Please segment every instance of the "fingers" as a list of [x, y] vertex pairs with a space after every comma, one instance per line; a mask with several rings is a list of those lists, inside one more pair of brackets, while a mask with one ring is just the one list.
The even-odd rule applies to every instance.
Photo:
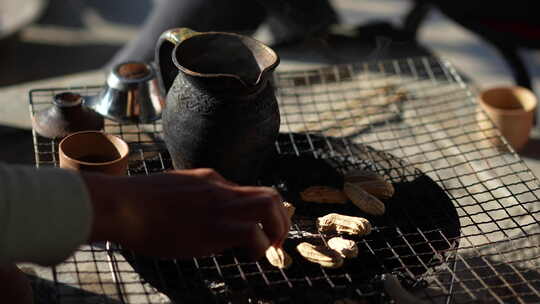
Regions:
[[222, 244], [223, 248], [236, 247], [240, 247], [246, 249], [250, 258], [256, 260], [260, 259], [271, 244], [271, 243], [267, 236], [256, 223], [246, 223], [238, 224], [224, 223], [219, 226], [219, 242]]
[[278, 210], [280, 211], [281, 215], [284, 220], [284, 225], [285, 231], [282, 237], [277, 244], [274, 244], [281, 248], [285, 240], [288, 236], [288, 232], [289, 232], [291, 226], [291, 222], [290, 218], [286, 209], [283, 205], [283, 200], [280, 200]]
[[219, 209], [220, 215], [232, 221], [257, 222], [262, 223], [264, 231], [271, 242], [273, 246], [281, 246], [283, 242], [286, 238], [290, 227], [290, 220], [282, 204], [282, 199], [276, 191], [271, 191], [267, 194], [245, 197], [222, 204]]
[[222, 176], [216, 171], [210, 168], [200, 168], [198, 169], [193, 169], [193, 174], [204, 179], [208, 181], [212, 181], [212, 182], [224, 184], [232, 186], [235, 186], [236, 184], [226, 179]]
[[246, 197], [258, 195], [265, 195], [274, 197], [278, 197], [281, 199], [279, 193], [274, 189], [269, 187], [251, 186], [237, 186], [235, 187], [231, 187], [230, 190], [234, 191], [236, 197]]
[[[196, 178], [185, 181], [189, 184], [188, 189], [193, 192], [204, 191], [206, 199], [210, 199], [210, 206], [214, 208], [214, 215], [218, 221], [224, 220], [230, 223], [245, 224], [262, 223], [264, 231], [268, 240], [275, 246], [281, 246], [283, 242], [286, 238], [290, 227], [290, 220], [283, 206], [281, 197], [277, 191], [267, 187], [239, 186], [227, 180], [214, 170], [202, 168], [203, 169], [181, 170], [173, 171], [172, 174], [195, 177]], [[211, 186], [207, 190], [202, 186]], [[200, 183], [200, 181], [205, 181], [211, 183]]]
[[178, 170], [170, 171], [171, 174], [186, 175], [192, 176], [206, 181], [211, 182], [223, 184], [230, 186], [236, 186], [236, 184], [226, 179], [213, 169], [209, 168], [199, 168], [195, 169], [183, 170]]

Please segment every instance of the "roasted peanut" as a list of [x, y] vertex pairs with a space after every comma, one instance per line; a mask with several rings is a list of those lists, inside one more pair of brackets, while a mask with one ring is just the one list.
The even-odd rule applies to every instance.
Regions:
[[371, 231], [371, 225], [367, 219], [359, 217], [350, 216], [342, 215], [335, 213], [331, 213], [317, 219], [317, 226], [319, 230], [323, 233], [334, 232], [341, 233], [345, 233], [351, 235], [356, 235], [360, 236], [369, 234]]
[[329, 248], [330, 248], [337, 252], [344, 258], [354, 258], [358, 256], [358, 248], [355, 241], [351, 240], [345, 239], [341, 237], [335, 237], [330, 239], [327, 243]]
[[289, 217], [290, 219], [294, 215], [296, 208], [290, 203], [285, 201], [282, 203], [286, 210]]
[[301, 242], [296, 248], [299, 253], [307, 260], [313, 263], [317, 263], [324, 267], [329, 268], [340, 268], [343, 264], [343, 259], [340, 254], [333, 250], [327, 247], [323, 246], [318, 246], [305, 242]]
[[358, 169], [347, 172], [344, 177], [345, 183], [352, 183], [359, 186], [367, 192], [376, 197], [383, 199], [387, 199], [393, 196], [395, 191], [394, 187], [391, 183], [387, 181], [380, 175], [371, 171]]
[[385, 205], [378, 199], [360, 187], [357, 183], [353, 183], [347, 182], [344, 186], [344, 191], [351, 201], [361, 210], [369, 214], [376, 215], [383, 215], [385, 212]]
[[348, 200], [347, 196], [343, 192], [342, 190], [327, 186], [310, 186], [300, 193], [302, 200], [307, 202], [324, 203], [328, 203], [345, 204]]
[[281, 269], [285, 269], [291, 266], [293, 261], [291, 256], [285, 252], [282, 248], [277, 248], [273, 246], [270, 246], [266, 251], [266, 257], [270, 264], [276, 267]]

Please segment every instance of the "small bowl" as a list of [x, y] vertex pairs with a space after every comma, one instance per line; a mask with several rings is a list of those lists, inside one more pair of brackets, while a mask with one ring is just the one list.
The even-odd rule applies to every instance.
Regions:
[[104, 90], [96, 97], [86, 100], [85, 105], [107, 118], [122, 123], [150, 123], [160, 118], [163, 109], [165, 105], [165, 100], [160, 91], [154, 68], [149, 64], [141, 62], [127, 62], [116, 65], [109, 74]]
[[[537, 105], [537, 98], [531, 91], [525, 88], [517, 86], [510, 86], [506, 87], [497, 87], [485, 90], [480, 95], [478, 99], [479, 106], [487, 115], [512, 147], [514, 150], [519, 151], [525, 146], [529, 139], [529, 135], [533, 126], [534, 116]], [[483, 117], [482, 113], [478, 112], [477, 117], [481, 128], [488, 131], [487, 134], [491, 139], [492, 143], [497, 146], [503, 146], [498, 135], [490, 126], [491, 123]]]
[[97, 131], [84, 131], [74, 133], [64, 138], [59, 144], [59, 164], [61, 168], [70, 169], [81, 171], [94, 172], [118, 176], [125, 175], [128, 167], [129, 146], [125, 141], [116, 136]]

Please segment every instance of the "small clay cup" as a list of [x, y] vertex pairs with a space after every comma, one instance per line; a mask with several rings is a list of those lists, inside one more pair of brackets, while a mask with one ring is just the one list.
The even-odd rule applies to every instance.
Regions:
[[118, 137], [97, 131], [84, 131], [71, 134], [62, 140], [59, 145], [60, 167], [70, 169], [91, 172], [96, 172], [110, 175], [119, 176], [125, 175], [128, 165], [129, 147], [127, 143]]
[[518, 151], [522, 149], [528, 141], [530, 132], [532, 128], [534, 116], [537, 104], [537, 99], [531, 91], [525, 88], [517, 86], [510, 86], [508, 87], [498, 87], [486, 90], [481, 93], [479, 97], [479, 105], [491, 119], [514, 150]]

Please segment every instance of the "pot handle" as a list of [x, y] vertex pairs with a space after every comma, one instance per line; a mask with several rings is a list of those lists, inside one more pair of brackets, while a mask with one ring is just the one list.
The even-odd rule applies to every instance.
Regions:
[[158, 81], [160, 86], [161, 92], [166, 95], [173, 83], [178, 73], [178, 69], [174, 63], [173, 59], [175, 48], [183, 41], [193, 36], [201, 34], [188, 28], [173, 28], [162, 33], [158, 40], [155, 55], [155, 57], [157, 68]]

